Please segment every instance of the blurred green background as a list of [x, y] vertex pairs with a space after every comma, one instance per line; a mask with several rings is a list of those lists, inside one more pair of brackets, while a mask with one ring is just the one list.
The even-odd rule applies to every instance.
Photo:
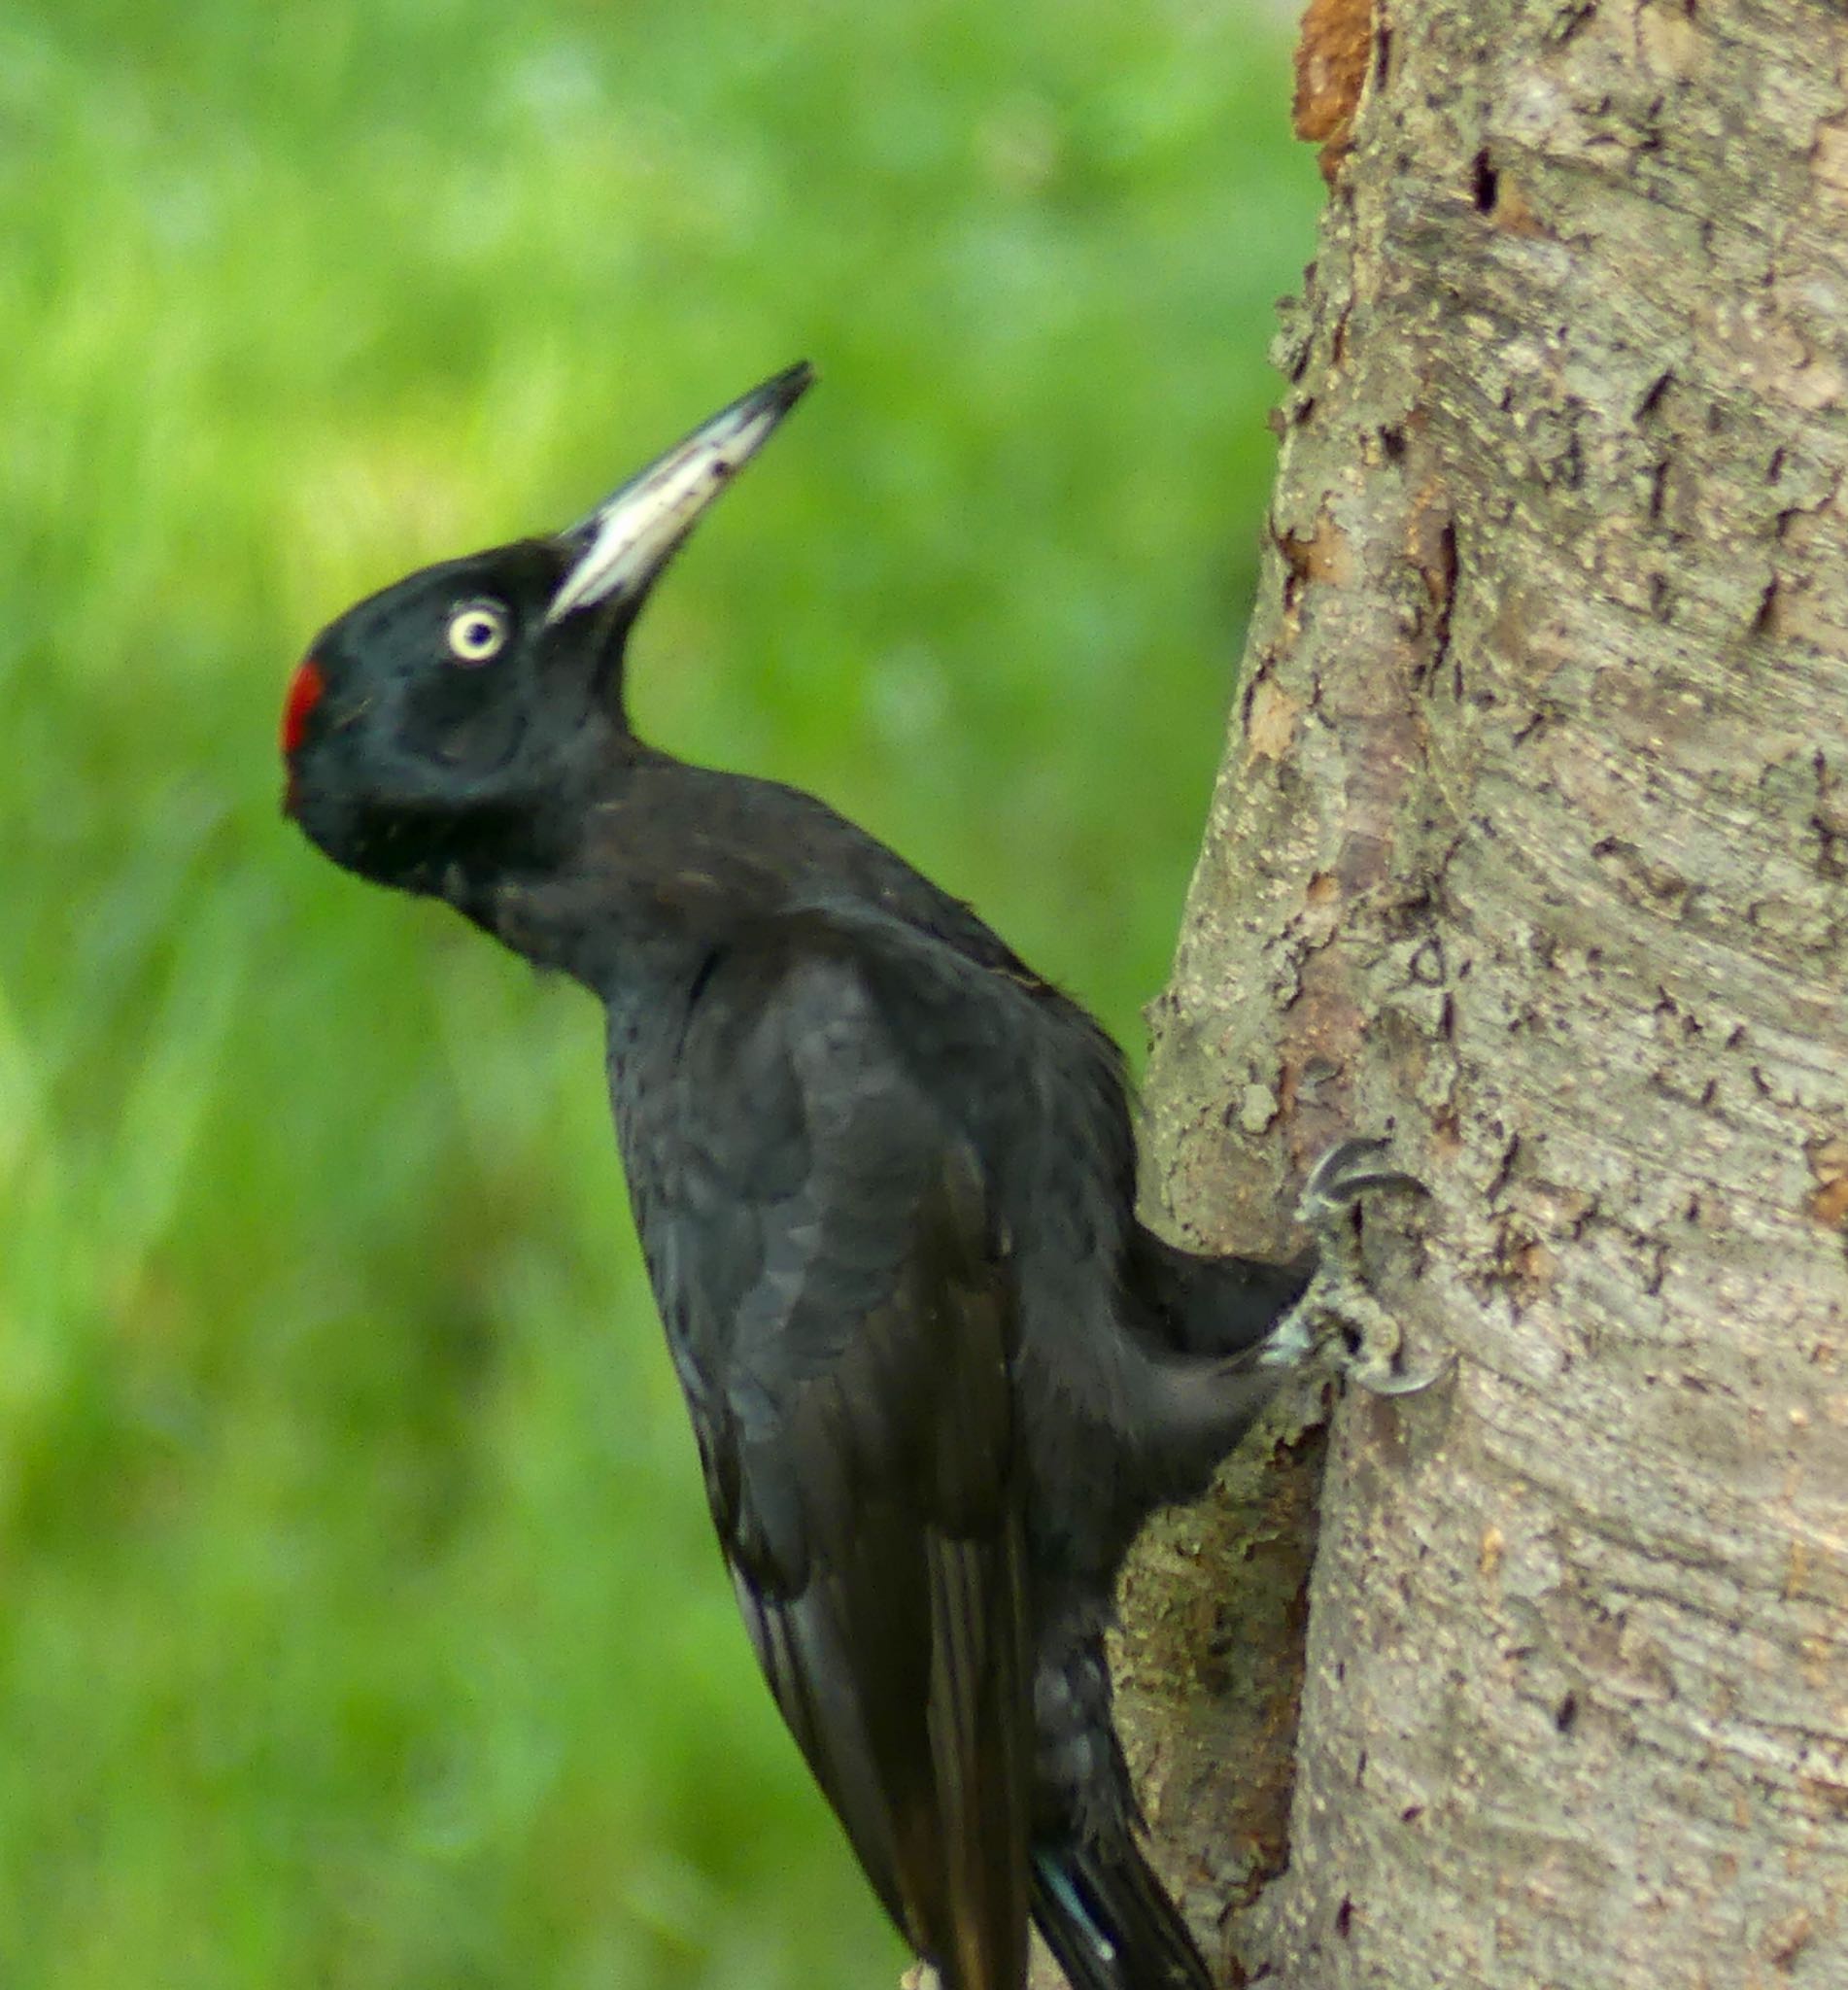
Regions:
[[287, 670], [320, 623], [409, 566], [566, 519], [724, 399], [801, 354], [824, 385], [705, 527], [645, 621], [632, 671], [642, 730], [681, 752], [813, 786], [966, 896], [1140, 1050], [1139, 1006], [1162, 980], [1219, 742], [1268, 469], [1270, 307], [1308, 256], [1318, 183], [1286, 132], [1287, 54], [1277, 11], [1249, 4], [58, 4], [0, 11], [0, 1983], [7, 1990], [422, 1990], [422, 1986], [848, 1986], [890, 1981], [899, 1956], [757, 1683], [707, 1532], [691, 1447], [638, 1274], [601, 1094], [597, 1015], [571, 988], [541, 983], [437, 908], [390, 899], [333, 872], [278, 818], [275, 718]]

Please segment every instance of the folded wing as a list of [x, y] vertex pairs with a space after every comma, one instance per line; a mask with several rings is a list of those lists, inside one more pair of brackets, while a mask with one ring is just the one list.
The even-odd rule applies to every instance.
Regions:
[[1026, 1860], [1032, 1726], [1020, 1469], [1010, 1370], [1015, 1336], [1014, 1278], [980, 1158], [921, 1052], [864, 975], [853, 943], [807, 922], [766, 933], [713, 960], [676, 1059], [678, 1177], [645, 1239], [699, 1438], [714, 1518], [758, 1656], [783, 1715], [896, 1924], [954, 1990], [1015, 1990], [1024, 1977], [1029, 1887]]

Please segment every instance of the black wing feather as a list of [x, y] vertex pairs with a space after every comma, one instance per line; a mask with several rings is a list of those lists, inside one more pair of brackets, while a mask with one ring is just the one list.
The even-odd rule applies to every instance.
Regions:
[[716, 1522], [756, 1652], [786, 1721], [897, 1925], [956, 1990], [1015, 1990], [1024, 1973], [1029, 1885], [1025, 1854], [1032, 1739], [1020, 1460], [1012, 1422], [1013, 1280], [975, 1151], [901, 1056], [851, 945], [805, 925], [775, 927], [709, 971], [675, 1064], [683, 1180], [656, 1220], [676, 1226], [670, 1250], [651, 1241], [650, 1260], [674, 1270], [663, 1301], [699, 1434]]

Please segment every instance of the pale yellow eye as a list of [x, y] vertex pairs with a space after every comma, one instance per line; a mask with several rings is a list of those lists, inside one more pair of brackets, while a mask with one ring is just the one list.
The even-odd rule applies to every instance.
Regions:
[[491, 661], [504, 647], [509, 632], [509, 618], [503, 606], [493, 600], [476, 600], [462, 605], [451, 615], [446, 632], [447, 646], [454, 659], [462, 665], [475, 666]]

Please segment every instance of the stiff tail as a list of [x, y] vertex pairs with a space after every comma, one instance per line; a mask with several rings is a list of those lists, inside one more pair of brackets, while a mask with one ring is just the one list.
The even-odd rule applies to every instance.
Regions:
[[1133, 1841], [1126, 1837], [1111, 1846], [1038, 1845], [1032, 1855], [1032, 1913], [1039, 1930], [1074, 1990], [1214, 1990], [1212, 1976], [1181, 1915]]

